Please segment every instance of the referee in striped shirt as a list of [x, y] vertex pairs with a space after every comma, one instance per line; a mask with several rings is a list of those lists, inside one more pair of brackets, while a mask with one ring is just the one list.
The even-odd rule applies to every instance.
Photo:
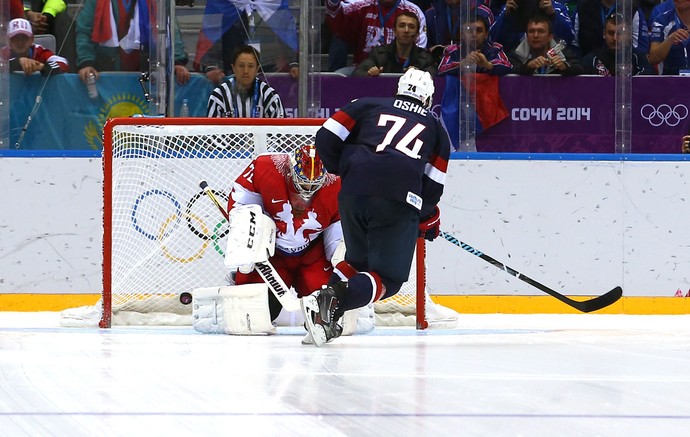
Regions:
[[213, 90], [208, 101], [207, 117], [214, 117], [276, 118], [281, 118], [285, 117], [283, 105], [279, 95], [271, 86], [257, 77], [260, 66], [259, 55], [254, 48], [248, 45], [243, 45], [236, 49], [233, 56], [232, 70], [234, 74]]

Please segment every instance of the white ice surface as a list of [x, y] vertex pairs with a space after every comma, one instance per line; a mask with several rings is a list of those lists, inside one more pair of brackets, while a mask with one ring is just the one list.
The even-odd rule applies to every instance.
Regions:
[[418, 332], [407, 328], [378, 328], [370, 335], [339, 338], [321, 348], [301, 345], [302, 328], [279, 328], [277, 336], [247, 337], [198, 334], [190, 328], [117, 327], [109, 330], [59, 327], [58, 313], [0, 313], [0, 436], [341, 436], [690, 436], [690, 316], [536, 315], [461, 315], [459, 330]]

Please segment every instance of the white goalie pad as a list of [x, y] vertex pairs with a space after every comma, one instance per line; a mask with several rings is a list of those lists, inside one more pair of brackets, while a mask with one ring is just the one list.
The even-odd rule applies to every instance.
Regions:
[[193, 290], [192, 313], [193, 326], [196, 331], [203, 333], [245, 335], [259, 335], [275, 333], [275, 328], [272, 324], [268, 304], [268, 289], [265, 283], [234, 286], [201, 288]]
[[375, 320], [373, 304], [370, 304], [363, 307], [347, 311], [345, 311], [341, 320], [343, 331], [341, 335], [345, 336], [347, 335], [366, 334], [374, 330], [375, 326]]
[[253, 205], [238, 205], [229, 212], [229, 232], [227, 240], [227, 249], [225, 253], [224, 265], [232, 269], [249, 266], [259, 262], [265, 262], [275, 253], [275, 239], [276, 227], [272, 219], [264, 215], [260, 206], [252, 204]]

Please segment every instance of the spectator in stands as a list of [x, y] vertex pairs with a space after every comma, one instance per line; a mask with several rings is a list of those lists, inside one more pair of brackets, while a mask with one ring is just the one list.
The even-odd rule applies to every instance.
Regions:
[[[495, 20], [494, 15], [491, 10], [487, 5], [487, 0], [434, 0], [432, 7], [426, 10], [425, 14], [427, 25], [427, 46], [430, 51], [439, 50], [442, 54], [442, 49], [450, 44], [459, 42], [458, 38], [462, 22], [467, 20], [474, 15], [486, 17], [490, 27]], [[469, 2], [469, 17], [466, 16], [467, 2]]]
[[403, 11], [395, 19], [395, 39], [389, 44], [374, 47], [371, 51], [368, 58], [358, 65], [353, 74], [354, 76], [367, 77], [375, 77], [383, 73], [404, 73], [408, 68], [412, 67], [429, 72], [433, 78], [436, 74], [436, 64], [430, 53], [416, 46], [415, 42], [419, 34], [419, 19], [413, 12]]
[[469, 23], [468, 29], [462, 32], [462, 41], [456, 44], [451, 44], [445, 48], [439, 67], [439, 75], [445, 76], [445, 85], [441, 103], [441, 116], [454, 149], [459, 149], [461, 127], [459, 120], [466, 119], [466, 108], [460, 105], [463, 93], [470, 93], [466, 100], [473, 102], [476, 118], [476, 132], [479, 133], [497, 124], [509, 115], [499, 93], [498, 77], [512, 72], [512, 66], [500, 44], [491, 42], [488, 37], [488, 18], [476, 14], [476, 21]]
[[489, 7], [494, 15], [495, 16], [499, 15], [504, 6], [505, 6], [506, 0], [489, 0], [485, 2]]
[[27, 18], [31, 23], [34, 34], [51, 34], [55, 35], [55, 20], [58, 15], [66, 11], [67, 6], [64, 0], [39, 0], [35, 1], [32, 1], [32, 9], [24, 11]]
[[577, 12], [577, 5], [579, 1], [580, 0], [561, 0], [561, 3], [567, 8], [569, 17], [570, 17], [571, 21], [574, 25]]
[[[579, 0], [577, 10], [574, 26], [575, 32], [577, 36], [577, 43], [580, 48], [582, 54], [587, 54], [598, 48], [602, 47], [606, 45], [603, 37], [604, 33], [605, 22], [607, 18], [616, 12], [617, 0]], [[649, 28], [644, 17], [644, 12], [640, 6], [640, 0], [632, 0], [631, 7], [633, 15], [633, 20], [630, 29], [632, 33], [632, 42], [633, 48], [638, 49], [644, 54], [648, 53], [650, 41]]]
[[[345, 42], [353, 52], [354, 65], [357, 65], [365, 60], [374, 47], [392, 42], [394, 38], [395, 19], [400, 12], [407, 11], [414, 13], [419, 18], [420, 26], [420, 32], [416, 42], [419, 47], [426, 48], [427, 43], [426, 26], [426, 20], [423, 13], [417, 5], [406, 0], [359, 0], [348, 2], [337, 0], [326, 0], [326, 24], [331, 28], [334, 37]], [[334, 64], [339, 65], [340, 61]]]
[[[97, 78], [100, 71], [143, 71], [148, 69], [148, 52], [151, 33], [147, 0], [112, 0], [108, 1], [86, 0], [77, 18], [76, 44], [78, 75], [85, 84], [91, 73]], [[175, 60], [174, 71], [177, 82], [182, 85], [188, 82], [190, 74], [185, 66], [188, 60], [177, 24], [175, 29]]]
[[27, 18], [31, 23], [35, 35], [46, 34], [52, 34], [55, 38], [57, 54], [67, 59], [72, 67], [76, 64], [76, 54], [74, 41], [75, 35], [72, 16], [71, 18], [67, 12], [67, 0], [31, 0], [31, 10], [25, 10]]
[[559, 50], [554, 49], [557, 45], [553, 38], [550, 19], [542, 15], [537, 14], [529, 19], [527, 23], [527, 36], [509, 56], [515, 73], [523, 75], [535, 75], [550, 74], [573, 75], [581, 74], [584, 70], [573, 50], [567, 46]]
[[258, 52], [252, 47], [248, 45], [237, 47], [233, 56], [232, 69], [235, 74], [213, 90], [208, 101], [207, 117], [235, 117], [258, 118], [281, 118], [285, 116], [282, 102], [277, 92], [265, 82], [256, 77], [260, 67], [260, 58]]
[[[434, 6], [425, 12], [427, 20], [428, 28], [427, 32], [429, 49], [437, 63], [440, 63], [444, 54], [444, 50], [450, 45], [457, 43], [460, 45], [461, 31], [461, 27], [465, 26], [467, 21], [476, 17], [481, 17], [485, 18], [489, 29], [495, 20], [492, 12], [486, 5], [481, 3], [482, 0], [435, 0]], [[466, 15], [466, 5], [463, 1], [470, 1], [470, 14], [468, 18]]]
[[[574, 24], [574, 21], [577, 9], [577, 4], [579, 0], [559, 0], [567, 8], [570, 19]], [[506, 2], [506, 0], [489, 0], [487, 2], [491, 9], [494, 16], [498, 16]], [[646, 1], [659, 1], [657, 0], [643, 0]]]
[[34, 37], [31, 25], [29, 21], [23, 18], [17, 18], [10, 21], [8, 27], [7, 35], [9, 39], [9, 47], [3, 48], [2, 59], [9, 59], [10, 71], [23, 71], [26, 76], [38, 72], [48, 77], [50, 74], [69, 73], [69, 68], [68, 61], [64, 58], [56, 55], [51, 51], [41, 46], [34, 43]]
[[22, 0], [10, 0], [10, 19], [19, 18], [25, 18], [25, 14], [23, 2]]
[[569, 16], [568, 10], [560, 1], [552, 0], [507, 0], [503, 9], [490, 29], [490, 37], [492, 41], [500, 43], [508, 54], [512, 52], [524, 39], [528, 20], [538, 14], [545, 16], [551, 20], [550, 24], [554, 36], [557, 41], [563, 40], [569, 45], [575, 41], [575, 35], [572, 22]]
[[297, 78], [299, 71], [297, 60], [298, 38], [296, 20], [289, 8], [288, 0], [281, 0], [271, 7], [256, 7], [260, 2], [245, 2], [237, 0], [207, 0], [204, 12], [204, 20], [199, 35], [193, 69], [204, 72], [209, 80], [216, 84], [220, 84], [227, 74], [231, 74], [232, 55], [237, 47], [247, 44], [251, 45], [261, 54], [262, 60], [261, 68], [263, 72], [288, 72], [293, 78]]
[[[578, 0], [561, 0], [561, 3], [567, 8], [570, 19], [574, 24], [574, 20], [577, 9]], [[490, 7], [494, 16], [498, 16], [506, 2], [506, 0], [487, 0], [487, 3]], [[661, 1], [659, 0], [642, 0], [645, 1]]]
[[[603, 37], [605, 44], [586, 55], [582, 60], [582, 64], [584, 69], [584, 74], [604, 76], [612, 76], [616, 75], [616, 51], [618, 46], [623, 47], [629, 39], [623, 40], [619, 29], [622, 23], [617, 24], [617, 18], [615, 12], [606, 18], [605, 27], [603, 33]], [[633, 47], [632, 51], [631, 60], [632, 75], [638, 75], [643, 74], [650, 75], [655, 74], [655, 69], [648, 63], [646, 53], [642, 53]]]
[[690, 57], [689, 53], [690, 35], [688, 28], [690, 24], [690, 0], [673, 0], [674, 8], [665, 11], [654, 18], [651, 34], [651, 43], [649, 55], [649, 61], [653, 66], [663, 62], [663, 69], [662, 74], [667, 75], [690, 74]]
[[654, 18], [661, 13], [668, 9], [672, 9], [673, 5], [672, 1], [668, 0], [640, 0], [640, 10], [644, 16], [651, 34], [651, 29]]
[[512, 73], [512, 66], [501, 45], [490, 41], [488, 37], [489, 22], [487, 18], [478, 14], [475, 21], [469, 24], [469, 29], [463, 33], [462, 43], [452, 44], [445, 48], [439, 67], [439, 75], [457, 74], [460, 67], [469, 65], [474, 66], [473, 71], [480, 73], [486, 73], [501, 76]]

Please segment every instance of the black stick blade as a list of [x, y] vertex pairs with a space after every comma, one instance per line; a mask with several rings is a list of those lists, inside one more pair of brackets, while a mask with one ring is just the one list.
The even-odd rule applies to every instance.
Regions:
[[599, 310], [608, 306], [618, 301], [622, 297], [623, 291], [621, 287], [617, 286], [608, 292], [602, 295], [587, 301], [577, 302], [577, 305], [572, 305], [577, 309], [583, 312], [587, 313]]

